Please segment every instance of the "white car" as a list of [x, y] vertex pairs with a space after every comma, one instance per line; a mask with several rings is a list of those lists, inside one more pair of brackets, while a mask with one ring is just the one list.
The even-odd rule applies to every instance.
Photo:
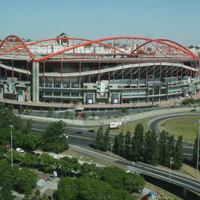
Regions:
[[24, 150], [21, 148], [16, 148], [16, 152], [24, 153]]
[[63, 136], [67, 138], [68, 138], [68, 135], [64, 134], [63, 134], [61, 135], [60, 136], [60, 137], [64, 137]]

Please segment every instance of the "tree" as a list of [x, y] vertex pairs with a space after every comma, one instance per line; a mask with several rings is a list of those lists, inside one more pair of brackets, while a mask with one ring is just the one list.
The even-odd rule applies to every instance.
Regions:
[[140, 124], [137, 124], [135, 129], [134, 136], [132, 139], [132, 145], [131, 158], [135, 161], [139, 161], [143, 155], [143, 140], [144, 132], [144, 128], [142, 123], [138, 123]]
[[62, 152], [63, 151], [68, 149], [69, 147], [69, 146], [64, 135], [63, 135], [66, 130], [67, 124], [61, 120], [60, 121], [52, 122], [46, 129], [43, 135], [43, 148], [45, 151], [49, 151], [52, 150], [58, 153]]
[[13, 111], [14, 107], [13, 105], [9, 105], [8, 108], [10, 111]]
[[127, 108], [122, 108], [121, 111], [123, 114], [129, 113], [128, 112]]
[[195, 46], [191, 45], [187, 48], [191, 49], [194, 48], [194, 47]]
[[[193, 155], [192, 160], [193, 163], [196, 167], [197, 161], [197, 154], [198, 140], [198, 133], [194, 143]], [[199, 149], [199, 156], [200, 154], [200, 147]], [[200, 143], [200, 137], [199, 139], [199, 145]]]
[[10, 139], [11, 135], [10, 137], [11, 132], [9, 128], [1, 128], [0, 131], [0, 145], [4, 145], [10, 143]]
[[75, 114], [75, 117], [78, 117], [79, 115], [79, 113], [77, 111]]
[[166, 149], [164, 150], [166, 150], [165, 154], [165, 158], [164, 162], [165, 166], [169, 166], [168, 167], [170, 166], [171, 158], [173, 156], [174, 152], [174, 146], [175, 142], [174, 135], [170, 136], [170, 137], [166, 144]]
[[125, 141], [125, 157], [128, 159], [130, 159], [131, 148], [130, 144], [131, 146], [131, 135], [130, 131], [128, 131], [126, 132]]
[[38, 146], [40, 145], [40, 142], [42, 138], [42, 135], [35, 135], [32, 133], [28, 133], [30, 134], [25, 135], [24, 144], [25, 145], [23, 145], [25, 149], [33, 150]]
[[32, 127], [33, 129], [33, 125], [34, 121], [33, 123], [32, 119], [27, 119], [26, 122], [26, 126], [22, 126], [22, 129], [21, 130], [23, 134], [26, 134], [31, 133]]
[[68, 174], [72, 172], [73, 170], [75, 171], [80, 170], [81, 166], [79, 163], [77, 158], [70, 158], [66, 156], [67, 157], [63, 157], [60, 162], [61, 163], [59, 163], [61, 167], [60, 170], [65, 173]]
[[194, 104], [195, 102], [196, 101], [192, 98], [188, 98], [184, 100], [183, 99], [182, 104], [185, 105], [190, 104]]
[[152, 132], [150, 132], [150, 131], [145, 134], [145, 139], [144, 156], [144, 162], [145, 162], [151, 165], [157, 165], [158, 163], [158, 156], [159, 158], [158, 151], [158, 147], [157, 136], [155, 130]]
[[115, 135], [114, 142], [114, 152], [117, 154], [119, 154], [119, 136], [117, 135]]
[[145, 184], [145, 179], [138, 174], [136, 173], [125, 173], [124, 176], [123, 185], [123, 189], [129, 192], [130, 193], [132, 193], [139, 189], [142, 190], [144, 188]]
[[53, 114], [53, 108], [51, 106], [48, 110], [48, 116], [52, 116]]
[[94, 113], [91, 114], [94, 120], [94, 117], [97, 115]]
[[37, 181], [37, 174], [36, 174], [29, 169], [25, 167], [21, 170], [18, 170], [18, 173], [15, 175], [14, 188], [17, 192], [22, 193], [26, 195], [30, 195], [32, 192], [33, 188], [35, 185]]
[[125, 155], [125, 137], [122, 132], [119, 134], [118, 141], [119, 145], [118, 149], [119, 148], [118, 150], [119, 152], [119, 156], [120, 155], [124, 157]]
[[102, 146], [103, 138], [103, 127], [102, 126], [98, 128], [100, 129], [97, 131], [96, 140], [95, 138], [96, 146], [97, 150], [101, 150]]
[[[13, 151], [13, 162], [18, 163], [22, 161], [23, 161], [23, 157], [17, 152]], [[7, 160], [10, 162], [11, 162], [11, 152], [8, 152], [6, 155]]]
[[4, 145], [0, 145], [0, 159], [4, 157], [4, 155], [8, 152], [8, 148]]
[[69, 115], [69, 111], [66, 111], [65, 114], [67, 118]]
[[53, 158], [53, 157], [46, 153], [42, 153], [40, 157], [41, 159], [41, 163], [45, 171], [45, 172], [49, 172], [54, 170], [58, 165], [58, 161], [59, 163], [58, 159]]
[[19, 114], [23, 114], [24, 110], [24, 108], [20, 105], [18, 109]]
[[35, 155], [26, 153], [23, 159], [23, 162], [25, 165], [31, 167], [29, 166], [34, 166], [39, 165], [39, 157], [38, 159]]
[[164, 130], [163, 130], [160, 135], [159, 142], [158, 141], [158, 146], [159, 162], [160, 164], [164, 164], [165, 162], [166, 150], [166, 146], [168, 133]]
[[182, 167], [183, 157], [183, 148], [182, 139], [182, 135], [178, 137], [178, 140], [177, 140], [175, 149], [174, 154], [174, 159], [173, 157], [174, 162], [173, 165], [174, 169], [178, 170]]
[[[13, 147], [16, 148], [23, 147], [25, 137], [24, 134], [23, 134], [19, 131], [14, 129], [13, 128], [12, 133]], [[10, 134], [10, 129], [9, 132]]]
[[42, 107], [41, 109], [40, 107], [40, 115], [42, 115], [43, 111]]
[[2, 184], [2, 187], [0, 191], [0, 200], [13, 200], [14, 198], [13, 194], [12, 196], [12, 190], [11, 192], [12, 188], [12, 183], [10, 179], [8, 178], [4, 180]]
[[109, 147], [110, 141], [110, 135], [109, 137], [110, 131], [108, 130], [107, 129], [103, 137], [103, 151], [107, 151]]
[[0, 124], [0, 128], [7, 128], [12, 124], [14, 128], [14, 129], [19, 130], [21, 129], [22, 125], [22, 121], [20, 117], [14, 114], [11, 110], [7, 109], [3, 109], [5, 110], [0, 110], [0, 118], [1, 122]]
[[29, 107], [27, 105], [25, 109], [25, 113], [27, 116], [30, 112]]

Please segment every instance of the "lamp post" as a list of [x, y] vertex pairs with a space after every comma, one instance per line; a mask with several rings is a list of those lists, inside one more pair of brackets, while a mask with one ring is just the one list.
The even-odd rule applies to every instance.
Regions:
[[111, 159], [112, 157], [112, 149], [113, 143], [111, 143]]
[[169, 179], [171, 175], [171, 165], [172, 157], [170, 157], [170, 170]]
[[199, 154], [199, 140], [200, 126], [200, 120], [196, 121], [199, 123], [198, 135], [197, 142], [197, 158], [196, 171], [196, 180], [198, 177], [198, 168]]
[[10, 125], [9, 127], [11, 130], [11, 166], [13, 170], [13, 150], [12, 137], [12, 133], [13, 125]]

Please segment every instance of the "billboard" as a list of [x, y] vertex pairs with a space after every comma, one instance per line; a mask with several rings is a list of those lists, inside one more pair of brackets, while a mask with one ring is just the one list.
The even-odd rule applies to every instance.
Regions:
[[10, 93], [14, 93], [15, 87], [15, 82], [9, 82], [8, 86], [9, 84], [9, 87], [8, 88]]
[[119, 99], [117, 98], [113, 98], [113, 104], [119, 104]]
[[87, 98], [87, 103], [88, 105], [92, 105], [93, 103], [93, 98]]

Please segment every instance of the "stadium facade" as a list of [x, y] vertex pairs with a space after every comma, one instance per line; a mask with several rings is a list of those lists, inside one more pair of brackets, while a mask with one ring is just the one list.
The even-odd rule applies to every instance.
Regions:
[[1, 42], [0, 47], [0, 99], [10, 99], [22, 102], [26, 101], [38, 103], [55, 103], [84, 106], [85, 105], [97, 106], [100, 104], [108, 104], [112, 105], [123, 104], [135, 104], [143, 102], [156, 102], [165, 101], [197, 94], [199, 90], [199, 58], [185, 47], [173, 41], [162, 39], [153, 39], [137, 37], [119, 37], [96, 40], [89, 40], [77, 38], [57, 38], [25, 43], [22, 39], [17, 36], [11, 35]]

